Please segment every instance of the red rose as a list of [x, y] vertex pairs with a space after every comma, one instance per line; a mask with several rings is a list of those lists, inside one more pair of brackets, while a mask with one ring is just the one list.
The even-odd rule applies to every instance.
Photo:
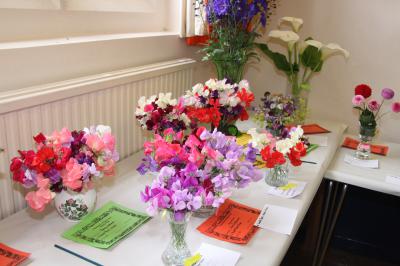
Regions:
[[41, 133], [39, 133], [39, 134], [33, 137], [35, 141], [35, 142], [39, 144], [44, 142], [46, 139], [46, 137]]
[[364, 84], [360, 84], [355, 87], [355, 95], [361, 95], [366, 99], [371, 96], [372, 92], [372, 90], [369, 85]]

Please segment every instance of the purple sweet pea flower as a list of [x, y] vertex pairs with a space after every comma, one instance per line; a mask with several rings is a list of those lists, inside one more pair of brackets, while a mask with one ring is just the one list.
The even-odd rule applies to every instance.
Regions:
[[46, 177], [50, 179], [50, 183], [52, 184], [56, 184], [56, 183], [60, 182], [61, 178], [61, 176], [60, 172], [53, 168], [52, 169], [48, 171], [45, 175]]
[[248, 149], [246, 155], [246, 160], [252, 163], [253, 163], [256, 161], [257, 151], [258, 151], [255, 147], [254, 149], [251, 143], [248, 144]]

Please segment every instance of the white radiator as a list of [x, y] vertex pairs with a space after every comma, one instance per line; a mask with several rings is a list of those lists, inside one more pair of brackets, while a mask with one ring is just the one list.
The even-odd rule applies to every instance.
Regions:
[[63, 126], [72, 129], [80, 129], [86, 126], [98, 124], [110, 125], [116, 137], [118, 150], [122, 159], [141, 149], [144, 140], [142, 131], [135, 120], [134, 113], [138, 99], [142, 96], [148, 96], [161, 92], [171, 91], [176, 97], [192, 86], [195, 61], [191, 59], [181, 59], [177, 60], [112, 72], [42, 86], [38, 86], [0, 94], [0, 147], [5, 151], [0, 153], [0, 219], [4, 218], [26, 206], [24, 196], [26, 191], [19, 185], [12, 182], [9, 171], [10, 159], [17, 155], [17, 149], [21, 150], [33, 148], [33, 136], [39, 132], [50, 135], [54, 129], [60, 130]]

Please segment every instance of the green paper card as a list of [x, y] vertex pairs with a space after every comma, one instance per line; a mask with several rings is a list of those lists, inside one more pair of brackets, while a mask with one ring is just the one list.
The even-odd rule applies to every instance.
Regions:
[[76, 242], [89, 245], [97, 248], [108, 249], [130, 233], [138, 228], [151, 218], [147, 215], [127, 208], [113, 202], [109, 202], [93, 213], [86, 216], [80, 222], [63, 233], [63, 237]]

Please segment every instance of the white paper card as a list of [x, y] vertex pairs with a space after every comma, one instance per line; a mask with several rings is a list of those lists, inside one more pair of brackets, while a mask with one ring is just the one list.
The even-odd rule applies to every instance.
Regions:
[[328, 145], [328, 137], [324, 135], [310, 135], [309, 137], [308, 135], [309, 142], [312, 144], [316, 144], [322, 147], [327, 147]]
[[352, 155], [346, 154], [344, 158], [344, 160], [345, 162], [354, 166], [362, 167], [367, 168], [371, 168], [375, 169], [379, 168], [379, 160], [363, 160], [355, 158]]
[[288, 184], [284, 186], [278, 187], [274, 187], [270, 186], [268, 189], [267, 193], [273, 195], [285, 198], [293, 198], [299, 195], [303, 192], [305, 188], [307, 183], [305, 182], [300, 181], [290, 180]]
[[386, 176], [385, 181], [386, 182], [391, 184], [398, 185], [400, 186], [400, 176]]
[[197, 252], [202, 256], [202, 258], [199, 265], [204, 266], [235, 266], [240, 257], [240, 253], [230, 250], [209, 244], [203, 242]]
[[297, 215], [298, 211], [294, 209], [287, 208], [274, 205], [265, 205], [254, 225], [262, 228], [267, 229], [280, 233], [288, 235], [292, 233], [293, 228]]

